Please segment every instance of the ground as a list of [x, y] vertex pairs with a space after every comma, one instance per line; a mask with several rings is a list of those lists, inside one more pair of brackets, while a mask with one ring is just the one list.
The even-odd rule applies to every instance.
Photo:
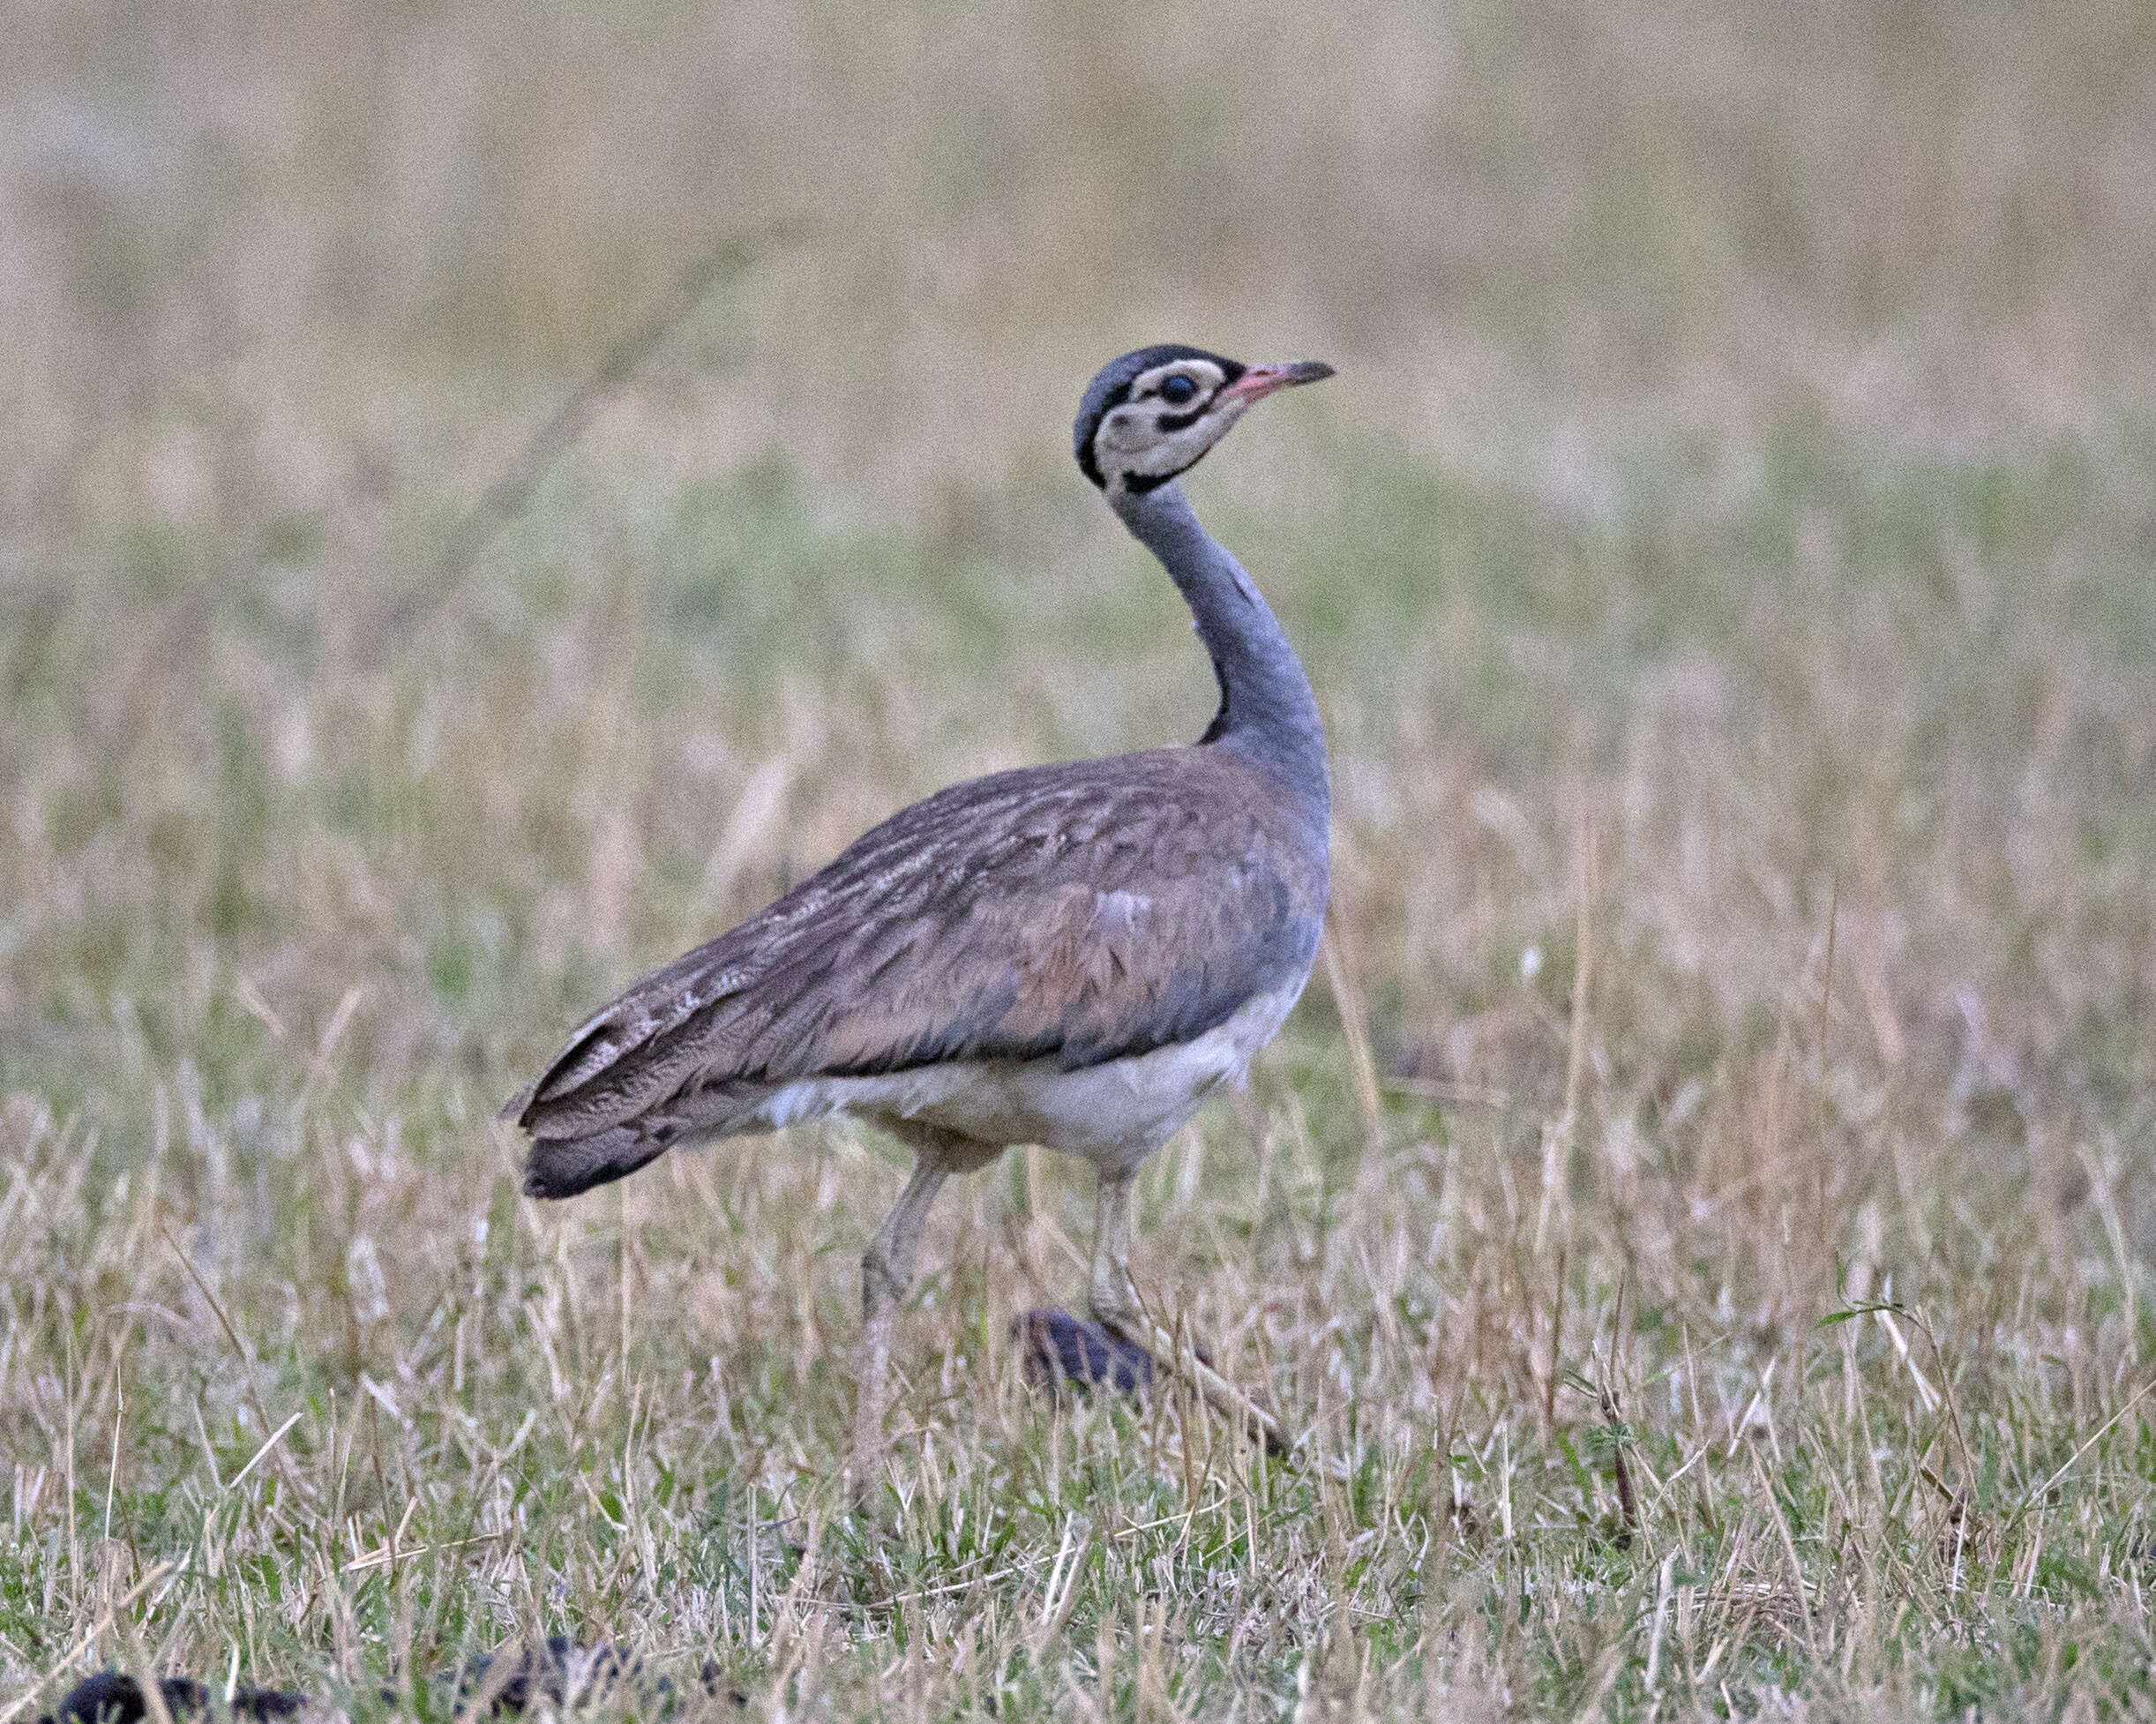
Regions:
[[[56, 7], [11, 53], [0, 295], [0, 1716], [102, 1663], [303, 1688], [369, 1715], [428, 1702], [427, 1674], [525, 1638], [619, 1638], [715, 1713], [830, 1717], [2142, 1716], [2152, 1679], [2144, 1592], [2156, 1578], [2156, 35], [2141, 12], [1974, 8], [1377, 11], [1352, 41], [1298, 10], [1235, 1], [1196, 14], [1016, 7], [958, 33], [936, 8], [337, 8], [274, 21], [183, 8], [161, 32]], [[968, 773], [1194, 736], [1212, 691], [1173, 594], [1079, 478], [1064, 427], [1094, 364], [1154, 338], [1340, 367], [1240, 427], [1191, 486], [1303, 647], [1334, 740], [1336, 902], [1319, 973], [1278, 1043], [1147, 1169], [1134, 1263], [1142, 1292], [1306, 1437], [1269, 1462], [1183, 1396], [1052, 1403], [1023, 1383], [1010, 1320], [1082, 1287], [1090, 1177], [1024, 1151], [946, 1194], [902, 1325], [890, 1478], [866, 1517], [841, 1491], [861, 1247], [904, 1177], [895, 1145], [842, 1126], [682, 1154], [571, 1204], [529, 1203], [499, 1106], [613, 986], [757, 906], [897, 805]], [[517, 451], [706, 248], [744, 236], [737, 259], [543, 464]]]

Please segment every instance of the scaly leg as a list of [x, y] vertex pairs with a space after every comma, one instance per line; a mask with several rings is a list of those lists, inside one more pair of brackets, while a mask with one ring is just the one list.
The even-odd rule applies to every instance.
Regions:
[[1254, 1428], [1269, 1453], [1284, 1454], [1291, 1446], [1274, 1415], [1262, 1409], [1197, 1354], [1194, 1348], [1152, 1323], [1141, 1308], [1127, 1270], [1134, 1170], [1117, 1173], [1102, 1167], [1097, 1187], [1096, 1225], [1088, 1300], [1093, 1318], [1112, 1335], [1154, 1353], [1162, 1363], [1187, 1376], [1209, 1403], [1240, 1428]]
[[867, 1505], [881, 1467], [889, 1386], [891, 1335], [897, 1310], [914, 1274], [917, 1245], [929, 1212], [953, 1165], [934, 1140], [924, 1138], [915, 1143], [916, 1160], [910, 1182], [863, 1256], [862, 1271], [863, 1327], [857, 1362], [857, 1405], [850, 1464], [851, 1492], [857, 1508]]

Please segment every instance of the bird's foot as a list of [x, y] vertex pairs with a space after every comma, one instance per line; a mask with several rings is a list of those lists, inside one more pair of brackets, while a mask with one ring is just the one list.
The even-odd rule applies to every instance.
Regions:
[[1269, 1456], [1285, 1456], [1292, 1447], [1276, 1418], [1219, 1375], [1205, 1350], [1149, 1325], [1144, 1330], [1159, 1353], [1129, 1338], [1118, 1324], [1077, 1318], [1057, 1308], [1029, 1310], [1013, 1322], [1013, 1333], [1022, 1347], [1022, 1366], [1029, 1383], [1053, 1391], [1067, 1382], [1086, 1390], [1098, 1385], [1131, 1396], [1150, 1388], [1157, 1376], [1174, 1368], [1187, 1375], [1205, 1399], [1236, 1423], [1254, 1431]]
[[1029, 1383], [1052, 1390], [1067, 1382], [1084, 1390], [1099, 1385], [1123, 1395], [1134, 1395], [1151, 1386], [1156, 1375], [1155, 1360], [1147, 1350], [1097, 1322], [1082, 1320], [1058, 1308], [1029, 1310], [1013, 1322], [1013, 1332], [1022, 1346], [1022, 1368]]

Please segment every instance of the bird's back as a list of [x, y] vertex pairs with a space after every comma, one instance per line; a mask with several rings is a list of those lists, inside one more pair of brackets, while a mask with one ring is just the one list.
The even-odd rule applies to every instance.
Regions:
[[781, 1092], [847, 1105], [847, 1082], [947, 1068], [1081, 1072], [1200, 1042], [1260, 1001], [1268, 1035], [1308, 974], [1328, 892], [1326, 837], [1265, 766], [1231, 746], [1213, 744], [1022, 769], [961, 783], [903, 810], [861, 837], [824, 869], [745, 922], [641, 980], [588, 1023], [510, 1112], [535, 1139], [527, 1189], [562, 1196], [633, 1171], [672, 1144], [769, 1123]]

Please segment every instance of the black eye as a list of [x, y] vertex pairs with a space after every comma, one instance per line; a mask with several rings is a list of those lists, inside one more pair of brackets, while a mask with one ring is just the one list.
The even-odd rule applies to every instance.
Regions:
[[1194, 400], [1198, 393], [1198, 386], [1194, 380], [1186, 375], [1177, 375], [1170, 378], [1159, 386], [1158, 394], [1163, 401], [1172, 406], [1183, 406]]

